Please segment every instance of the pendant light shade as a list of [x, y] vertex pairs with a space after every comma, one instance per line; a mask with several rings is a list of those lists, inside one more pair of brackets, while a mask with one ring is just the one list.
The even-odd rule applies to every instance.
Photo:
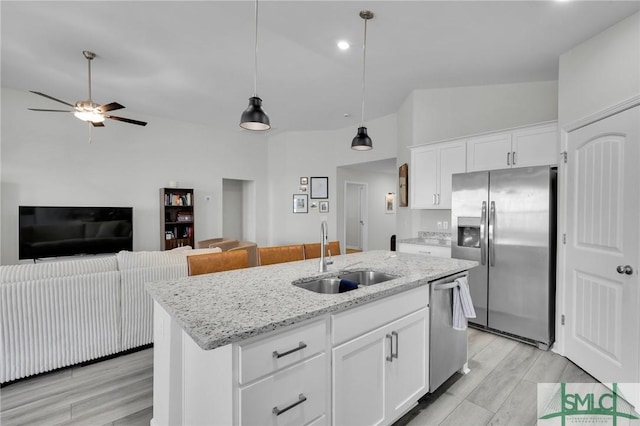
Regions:
[[247, 108], [241, 115], [240, 127], [248, 130], [257, 131], [263, 131], [271, 128], [270, 121], [268, 116], [262, 107], [262, 99], [258, 97], [257, 92], [258, 58], [258, 0], [255, 0], [255, 34], [254, 57], [254, 94], [249, 100], [249, 104]]
[[367, 25], [367, 21], [375, 16], [372, 11], [364, 10], [359, 13], [359, 15], [364, 21], [364, 31], [363, 54], [362, 88], [362, 107], [361, 124], [358, 129], [356, 137], [352, 139], [351, 149], [361, 151], [370, 150], [373, 148], [371, 139], [367, 134], [367, 129], [364, 125], [365, 86], [366, 53]]
[[356, 137], [353, 138], [351, 146], [352, 150], [361, 150], [359, 151], [368, 150], [372, 150], [372, 142], [367, 133], [367, 127], [359, 127]]
[[250, 130], [262, 131], [270, 129], [270, 123], [269, 118], [262, 108], [262, 100], [258, 97], [254, 96], [254, 97], [249, 98], [249, 107], [242, 113], [240, 126], [245, 129]]

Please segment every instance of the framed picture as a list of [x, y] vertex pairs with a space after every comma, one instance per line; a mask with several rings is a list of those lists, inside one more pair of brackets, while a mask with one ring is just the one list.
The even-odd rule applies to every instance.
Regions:
[[306, 194], [294, 194], [293, 197], [293, 213], [308, 213], [308, 195]]
[[399, 169], [399, 207], [408, 207], [408, 166], [405, 162]]
[[319, 204], [319, 212], [322, 213], [328, 213], [329, 211], [329, 201], [320, 201]]
[[310, 195], [311, 199], [328, 199], [328, 177], [310, 177]]
[[390, 214], [396, 213], [395, 212], [395, 193], [387, 193], [385, 196], [385, 213]]
[[307, 185], [308, 183], [308, 178], [306, 177], [300, 177], [300, 185]]

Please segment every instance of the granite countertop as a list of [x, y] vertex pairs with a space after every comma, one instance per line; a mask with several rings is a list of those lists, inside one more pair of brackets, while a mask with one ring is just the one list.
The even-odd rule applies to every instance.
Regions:
[[[370, 251], [333, 257], [334, 263], [328, 267], [328, 273], [318, 273], [319, 259], [314, 259], [208, 274], [172, 280], [146, 283], [145, 288], [151, 295], [178, 323], [202, 349], [208, 350], [287, 326], [328, 313], [336, 312], [423, 285], [433, 280], [472, 268], [477, 262], [384, 251]], [[399, 278], [370, 286], [360, 286], [357, 290], [336, 294], [320, 294], [292, 285], [293, 281], [307, 278], [336, 275], [340, 271], [348, 270], [353, 271], [371, 269], [399, 276]]]

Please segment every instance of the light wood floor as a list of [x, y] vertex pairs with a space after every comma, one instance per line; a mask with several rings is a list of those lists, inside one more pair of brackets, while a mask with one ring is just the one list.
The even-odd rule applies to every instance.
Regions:
[[16, 425], [116, 425], [120, 426], [149, 425], [152, 415], [153, 348], [84, 366], [76, 366], [6, 385], [0, 389], [0, 426]]
[[[536, 425], [536, 383], [549, 382], [591, 382], [595, 380], [568, 360], [551, 352], [542, 351], [528, 345], [469, 328], [469, 365], [471, 372], [464, 376], [456, 374], [433, 394], [426, 395], [415, 408], [393, 426], [452, 425]], [[10, 384], [0, 389], [0, 424], [4, 426], [15, 425], [120, 425], [125, 426], [148, 425], [152, 417], [153, 348], [83, 367], [74, 367]]]
[[417, 406], [393, 426], [460, 425], [468, 426], [481, 425], [516, 425], [520, 426], [535, 425], [537, 421], [537, 383], [572, 383], [593, 382], [597, 381], [567, 359], [552, 352], [540, 350], [532, 346], [492, 334], [469, 328], [469, 345], [468, 352], [470, 373], [466, 375], [456, 374], [446, 382], [433, 394], [429, 394], [422, 398]]

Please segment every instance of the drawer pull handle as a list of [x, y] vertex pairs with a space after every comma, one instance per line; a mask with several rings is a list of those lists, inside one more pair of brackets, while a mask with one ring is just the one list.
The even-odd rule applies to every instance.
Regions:
[[278, 416], [306, 401], [307, 399], [308, 398], [301, 393], [298, 397], [298, 401], [297, 401], [286, 407], [282, 409], [280, 409], [276, 406], [272, 408], [272, 413]]
[[295, 348], [282, 353], [280, 353], [277, 351], [273, 351], [273, 358], [279, 359], [280, 358], [303, 349], [307, 347], [307, 343], [306, 345], [303, 341], [299, 342], [299, 346]]
[[386, 334], [386, 338], [389, 339], [389, 356], [386, 357], [386, 361], [391, 362], [393, 362], [394, 355], [393, 352], [393, 338], [391, 334]]
[[396, 348], [395, 353], [394, 355], [392, 350], [392, 358], [398, 358], [399, 350], [399, 336], [397, 332], [396, 331], [392, 331], [392, 336], [395, 336], [396, 342]]

